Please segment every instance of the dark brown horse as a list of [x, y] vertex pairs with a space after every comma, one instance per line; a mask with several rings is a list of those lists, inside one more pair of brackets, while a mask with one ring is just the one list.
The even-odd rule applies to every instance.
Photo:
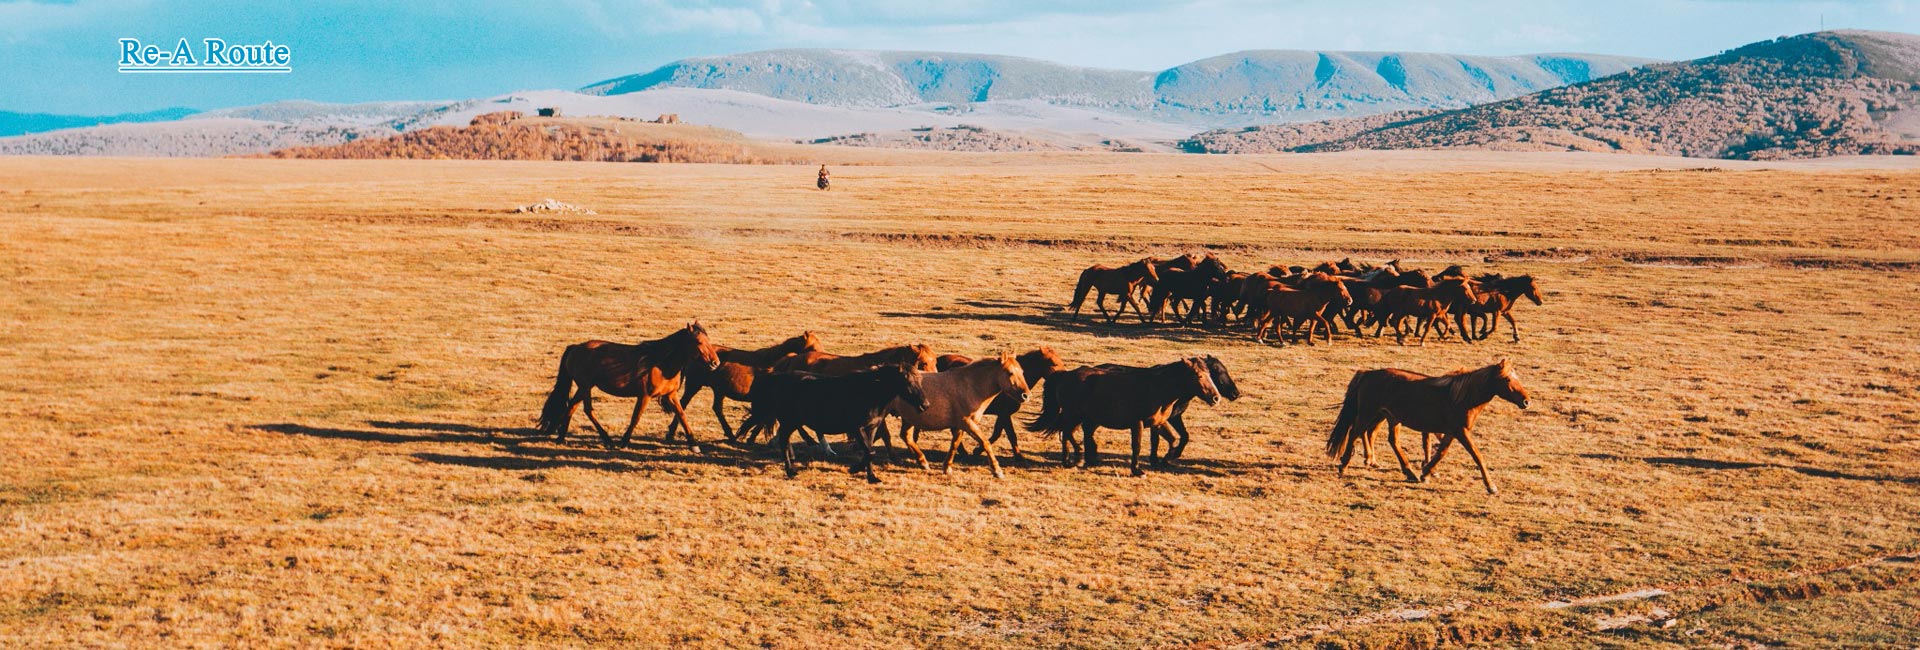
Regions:
[[1218, 401], [1219, 394], [1203, 359], [1188, 358], [1142, 370], [1111, 370], [1085, 367], [1069, 371], [1058, 371], [1047, 377], [1043, 397], [1042, 413], [1026, 426], [1030, 431], [1051, 433], [1062, 436], [1062, 462], [1071, 466], [1071, 432], [1077, 428], [1082, 432], [1083, 465], [1089, 467], [1098, 464], [1097, 446], [1093, 435], [1096, 428], [1128, 429], [1132, 436], [1131, 473], [1136, 476], [1144, 474], [1139, 463], [1142, 431], [1164, 428], [1177, 406], [1196, 397], [1211, 405]]
[[[702, 364], [689, 364], [683, 392], [679, 402], [682, 411], [704, 387], [713, 393], [712, 410], [729, 441], [737, 438], [725, 415], [723, 408], [726, 399], [751, 403], [751, 389], [755, 379], [771, 372], [774, 365], [786, 356], [818, 350], [820, 341], [810, 330], [772, 346], [750, 351], [715, 345], [721, 363], [717, 369], [709, 370]], [[671, 439], [676, 423], [670, 423], [667, 437]]]
[[595, 340], [568, 346], [561, 357], [554, 387], [542, 410], [538, 430], [560, 440], [569, 430], [571, 413], [579, 405], [607, 447], [614, 448], [614, 442], [593, 413], [592, 391], [596, 388], [611, 395], [637, 399], [630, 422], [621, 439], [622, 446], [628, 443], [648, 400], [655, 399], [680, 423], [689, 443], [696, 443], [679, 404], [673, 401], [672, 394], [680, 388], [686, 375], [684, 370], [692, 363], [699, 363], [711, 370], [719, 368], [720, 362], [715, 346], [708, 341], [706, 330], [696, 321], [667, 337], [634, 345]]
[[[1529, 396], [1506, 360], [1482, 368], [1434, 377], [1397, 369], [1385, 369], [1357, 372], [1351, 380], [1325, 449], [1329, 457], [1340, 459], [1339, 474], [1349, 465], [1356, 447], [1368, 445], [1373, 431], [1383, 421], [1388, 424], [1388, 442], [1408, 480], [1424, 483], [1451, 444], [1457, 439], [1476, 463], [1489, 495], [1497, 492], [1470, 436], [1478, 414], [1496, 396], [1526, 410]], [[1397, 444], [1397, 434], [1401, 424], [1415, 431], [1443, 436], [1421, 474], [1414, 474]]]
[[1476, 296], [1466, 280], [1457, 278], [1439, 282], [1428, 288], [1401, 287], [1386, 292], [1374, 311], [1377, 337], [1386, 324], [1392, 324], [1399, 344], [1404, 345], [1407, 333], [1404, 328], [1405, 320], [1412, 317], [1415, 321], [1414, 331], [1419, 337], [1419, 345], [1423, 346], [1427, 335], [1437, 323], [1444, 324], [1446, 316], [1457, 305], [1467, 305], [1475, 302]]
[[863, 451], [861, 459], [853, 464], [849, 472], [864, 471], [870, 484], [880, 482], [873, 470], [873, 450], [875, 437], [883, 426], [886, 408], [897, 399], [914, 408], [926, 408], [927, 402], [917, 380], [917, 374], [891, 364], [842, 376], [828, 376], [802, 372], [778, 372], [763, 378], [756, 387], [757, 395], [743, 429], [778, 427], [775, 443], [783, 449], [785, 469], [789, 479], [797, 474], [793, 464], [792, 434], [804, 427], [814, 430], [824, 441], [829, 434], [846, 434], [858, 441]]
[[[1097, 291], [1096, 306], [1109, 323], [1115, 323], [1129, 306], [1146, 322], [1147, 316], [1133, 296], [1149, 283], [1158, 282], [1159, 274], [1147, 258], [1119, 267], [1096, 265], [1085, 269], [1079, 277], [1072, 302], [1065, 308], [1073, 312], [1072, 320], [1078, 320], [1083, 303], [1089, 290]], [[1109, 313], [1104, 302], [1108, 294], [1118, 294], [1122, 302], [1117, 312]]]
[[[1189, 324], [1198, 317], [1214, 285], [1225, 280], [1231, 272], [1217, 257], [1209, 254], [1190, 270], [1170, 269], [1158, 271], [1159, 280], [1151, 289], [1149, 303], [1149, 320], [1158, 320], [1171, 302], [1174, 317], [1183, 319], [1181, 324]], [[1184, 300], [1189, 306], [1183, 318], [1180, 308]]]
[[850, 356], [843, 356], [814, 350], [783, 358], [775, 366], [775, 371], [802, 371], [831, 376], [839, 376], [884, 365], [898, 366], [903, 369], [927, 372], [935, 371], [937, 365], [936, 358], [928, 345], [914, 344], [891, 347], [865, 354]]
[[1497, 323], [1491, 316], [1503, 317], [1510, 325], [1513, 341], [1517, 343], [1520, 339], [1511, 311], [1523, 296], [1538, 306], [1543, 304], [1539, 289], [1533, 277], [1529, 275], [1506, 277], [1496, 274], [1485, 274], [1475, 279], [1486, 292], [1498, 294], [1505, 298], [1504, 303], [1496, 313], [1489, 315], [1488, 322], [1481, 333], [1481, 338], [1486, 338], [1497, 327]]
[[[1168, 425], [1178, 437], [1173, 437], [1164, 429], [1155, 429], [1148, 456], [1157, 464], [1169, 463], [1180, 458], [1190, 438], [1189, 432], [1184, 423], [1184, 412], [1190, 404], [1191, 398], [1177, 402], [1167, 420]], [[1201, 358], [1208, 370], [1209, 375], [1220, 396], [1232, 401], [1239, 399], [1242, 395], [1224, 363], [1211, 354]], [[1099, 368], [1109, 370], [1129, 370], [1144, 371], [1148, 368], [1115, 364], [1101, 364]], [[1161, 438], [1168, 438], [1168, 452], [1163, 458], [1159, 456], [1158, 446]]]

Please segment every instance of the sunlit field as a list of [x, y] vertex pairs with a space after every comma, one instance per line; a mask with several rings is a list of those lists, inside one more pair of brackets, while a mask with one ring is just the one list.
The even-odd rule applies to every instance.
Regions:
[[[830, 193], [812, 189], [814, 167], [529, 162], [0, 159], [0, 646], [563, 645], [842, 647], [1418, 646], [1471, 642], [1568, 646], [1920, 645], [1920, 320], [1920, 172], [1859, 160], [1763, 168], [1716, 161], [1569, 155], [1407, 153], [1303, 156], [843, 154]], [[1226, 361], [1245, 398], [1187, 411], [1194, 438], [1179, 464], [1127, 477], [1125, 432], [1101, 432], [1105, 463], [1091, 470], [1058, 467], [1058, 442], [1029, 434], [999, 481], [974, 457], [941, 475], [947, 433], [924, 434], [935, 472], [897, 458], [872, 486], [809, 446], [798, 478], [785, 478], [776, 449], [721, 442], [704, 393], [687, 410], [700, 447], [660, 442], [668, 418], [649, 405], [631, 448], [605, 450], [581, 417], [565, 442], [535, 437], [533, 426], [566, 344], [660, 338], [697, 317], [720, 345], [755, 349], [812, 329], [829, 352], [856, 353], [909, 342], [973, 356], [1051, 346], [1070, 364], [1156, 364], [1205, 353]], [[1256, 344], [1246, 332], [1067, 319], [1060, 311], [1084, 266], [1204, 250], [1242, 271], [1342, 258], [1537, 276], [1546, 304], [1516, 307], [1521, 341], [1430, 339], [1422, 348], [1340, 331], [1330, 346]], [[1355, 370], [1393, 366], [1432, 374], [1485, 365], [1508, 357], [1533, 396], [1527, 411], [1497, 401], [1480, 417], [1475, 436], [1502, 491], [1488, 496], [1464, 453], [1454, 452], [1425, 485], [1405, 482], [1380, 437], [1373, 462], [1338, 477], [1322, 450], [1345, 384]], [[592, 209], [597, 215], [511, 214], [546, 197]], [[624, 426], [632, 401], [600, 397], [601, 421]]]

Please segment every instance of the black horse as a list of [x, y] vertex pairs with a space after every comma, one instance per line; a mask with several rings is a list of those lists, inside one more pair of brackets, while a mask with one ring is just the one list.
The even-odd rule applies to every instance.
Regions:
[[796, 475], [791, 440], [794, 432], [805, 426], [823, 437], [829, 434], [845, 434], [858, 439], [862, 447], [862, 458], [850, 467], [850, 472], [865, 471], [869, 483], [880, 482], [873, 470], [873, 445], [887, 406], [897, 398], [916, 408], [926, 408], [926, 400], [916, 380], [897, 366], [882, 366], [875, 369], [834, 377], [802, 372], [779, 372], [757, 380], [753, 388], [754, 402], [742, 430], [750, 430], [778, 423], [778, 433], [775, 441], [783, 450], [786, 474], [791, 478]]
[[[1151, 438], [1149, 456], [1158, 464], [1170, 463], [1180, 458], [1190, 438], [1183, 416], [1193, 398], [1188, 398], [1176, 403], [1167, 423], [1177, 435], [1177, 439], [1167, 435], [1166, 431], [1156, 430]], [[1239, 399], [1241, 394], [1223, 362], [1210, 354], [1202, 357], [1219, 395], [1231, 401]], [[1099, 368], [1109, 370], [1132, 371], [1146, 371], [1150, 368], [1117, 364], [1100, 364]], [[1161, 437], [1168, 437], [1168, 452], [1163, 458], [1159, 456], [1159, 445]]]

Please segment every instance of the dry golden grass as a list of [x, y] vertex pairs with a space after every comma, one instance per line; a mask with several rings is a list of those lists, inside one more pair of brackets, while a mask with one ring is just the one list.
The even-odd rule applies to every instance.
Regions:
[[[1266, 157], [876, 154], [836, 173], [834, 192], [811, 191], [812, 167], [376, 161], [0, 159], [0, 459], [0, 637], [9, 645], [238, 645], [1137, 646], [1187, 643], [1375, 646], [1532, 637], [1553, 644], [1918, 643], [1910, 562], [1832, 569], [1920, 548], [1920, 410], [1916, 408], [1920, 173], [1843, 164], [1659, 173], [1692, 160], [1420, 153]], [[658, 445], [665, 418], [650, 410], [634, 449], [526, 439], [563, 345], [588, 338], [653, 339], [698, 316], [724, 344], [753, 348], [813, 328], [832, 352], [916, 341], [968, 355], [1051, 344], [1071, 363], [1153, 363], [1205, 351], [1226, 360], [1248, 397], [1188, 414], [1196, 435], [1183, 466], [1133, 480], [1116, 463], [1088, 472], [1015, 461], [997, 482], [975, 461], [946, 476], [892, 464], [873, 488], [823, 460], [787, 481], [768, 451]], [[1085, 264], [1214, 245], [1238, 269], [1360, 254], [1543, 276], [1547, 305], [1520, 307], [1524, 342], [1431, 343], [1423, 349], [1341, 337], [1330, 347], [1262, 347], [1239, 335], [1066, 323], [1056, 311]], [[1379, 461], [1339, 479], [1320, 452], [1341, 388], [1354, 369], [1388, 366], [1435, 372], [1512, 357], [1535, 397], [1529, 412], [1496, 403], [1478, 429], [1502, 494], [1484, 495], [1465, 458], [1451, 458], [1431, 484], [1409, 485]], [[532, 217], [504, 211], [546, 196], [594, 209], [598, 216]], [[1679, 622], [1596, 632], [1597, 619], [1658, 606]], [[1545, 611], [1539, 604], [1653, 588], [1674, 595]], [[1557, 258], [1484, 264], [1479, 257], [1504, 250]], [[696, 434], [717, 435], [702, 399], [692, 412]], [[1397, 622], [1390, 612], [1432, 608], [1425, 621]], [[626, 400], [604, 399], [602, 412], [622, 421]], [[1738, 268], [1686, 268], [1683, 256]]]

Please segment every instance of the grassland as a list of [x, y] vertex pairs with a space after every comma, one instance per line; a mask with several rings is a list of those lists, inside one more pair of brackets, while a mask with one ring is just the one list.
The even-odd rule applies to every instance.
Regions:
[[[1037, 646], [1419, 646], [1447, 640], [1592, 645], [1920, 644], [1914, 553], [1920, 550], [1920, 334], [1914, 316], [1920, 281], [1920, 170], [1872, 169], [1876, 161], [1678, 171], [1696, 162], [1645, 158], [1407, 153], [1279, 157], [861, 154], [865, 166], [836, 168], [834, 192], [812, 191], [812, 167], [378, 161], [0, 159], [0, 598], [0, 646], [318, 645]], [[975, 461], [946, 476], [896, 464], [871, 488], [824, 459], [788, 481], [767, 450], [657, 444], [665, 419], [650, 411], [633, 449], [527, 438], [562, 346], [587, 338], [652, 339], [698, 316], [723, 344], [754, 348], [811, 328], [832, 352], [914, 342], [969, 355], [1050, 344], [1072, 363], [1154, 363], [1204, 351], [1227, 361], [1247, 398], [1188, 413], [1196, 435], [1183, 466], [1132, 479], [1115, 463], [1089, 472], [1014, 461], [1001, 481]], [[1084, 265], [1208, 247], [1239, 269], [1352, 255], [1437, 267], [1451, 262], [1543, 277], [1547, 304], [1519, 308], [1523, 341], [1407, 347], [1340, 336], [1332, 347], [1263, 347], [1240, 335], [1066, 322], [1056, 310]], [[1486, 496], [1462, 457], [1419, 486], [1380, 463], [1337, 478], [1320, 451], [1341, 387], [1355, 369], [1388, 366], [1435, 372], [1511, 357], [1534, 395], [1530, 411], [1495, 405], [1478, 428], [1502, 494]], [[597, 210], [598, 216], [535, 217], [505, 212], [547, 196]], [[1581, 601], [1649, 588], [1671, 592], [1648, 600]], [[692, 411], [696, 434], [717, 435], [703, 399]]]

